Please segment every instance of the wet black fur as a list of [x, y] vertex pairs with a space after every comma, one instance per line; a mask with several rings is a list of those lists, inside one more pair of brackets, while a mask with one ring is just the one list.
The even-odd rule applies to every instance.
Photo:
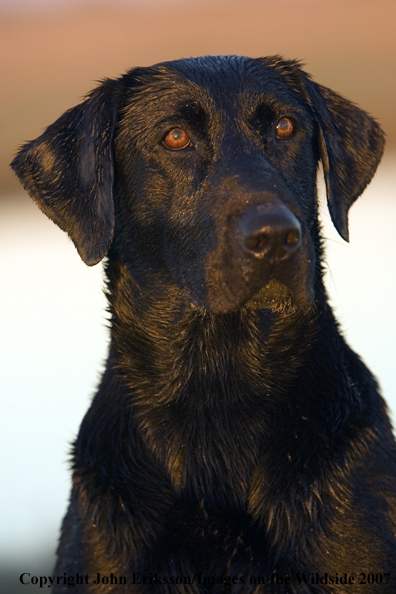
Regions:
[[[332, 91], [313, 82], [295, 62], [230, 56], [189, 59], [132, 70], [118, 80], [105, 80], [82, 104], [70, 110], [34, 141], [23, 147], [13, 162], [14, 169], [39, 207], [71, 236], [83, 260], [92, 265], [107, 255], [108, 296], [111, 315], [111, 343], [106, 369], [98, 391], [82, 424], [73, 452], [73, 486], [69, 510], [64, 521], [55, 575], [89, 575], [89, 583], [76, 588], [82, 593], [279, 593], [287, 594], [347, 592], [390, 594], [396, 592], [396, 448], [386, 408], [371, 374], [342, 338], [326, 298], [321, 269], [322, 248], [317, 217], [316, 174], [319, 159], [323, 163], [330, 214], [341, 236], [348, 239], [347, 210], [369, 182], [380, 160], [384, 142], [381, 128], [367, 114]], [[246, 208], [276, 197], [301, 221], [304, 244], [293, 262], [270, 272], [266, 264], [251, 263], [238, 247], [238, 221]], [[172, 152], [161, 143], [173, 127], [185, 128], [193, 142], [185, 150]], [[354, 587], [312, 582], [311, 573], [354, 576]], [[275, 125], [283, 115], [293, 119], [297, 133], [287, 141], [274, 136]], [[93, 584], [96, 573], [126, 577], [129, 585]], [[381, 584], [363, 584], [363, 573], [381, 576]], [[277, 573], [282, 584], [251, 584], [261, 577], [268, 581]], [[309, 583], [300, 583], [296, 574], [305, 573]], [[71, 591], [61, 582], [53, 592]], [[179, 575], [185, 583], [171, 583]]]

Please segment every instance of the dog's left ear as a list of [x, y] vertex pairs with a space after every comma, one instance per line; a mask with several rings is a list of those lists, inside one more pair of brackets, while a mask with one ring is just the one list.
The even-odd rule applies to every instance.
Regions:
[[350, 207], [363, 191], [375, 173], [383, 152], [385, 141], [385, 136], [379, 124], [365, 112], [349, 101], [331, 90], [315, 83], [311, 79], [306, 78], [306, 87], [310, 104], [319, 125], [319, 133], [320, 151], [326, 186], [328, 206], [333, 223], [341, 236], [347, 241], [349, 240], [348, 223], [348, 212]]
[[114, 230], [113, 175], [113, 137], [116, 120], [116, 102], [115, 81], [106, 80], [88, 96], [84, 102], [68, 111], [53, 124], [37, 139], [23, 146], [13, 161], [11, 165], [25, 188], [44, 213], [69, 234], [84, 262], [89, 265], [97, 264], [106, 254], [111, 244]]

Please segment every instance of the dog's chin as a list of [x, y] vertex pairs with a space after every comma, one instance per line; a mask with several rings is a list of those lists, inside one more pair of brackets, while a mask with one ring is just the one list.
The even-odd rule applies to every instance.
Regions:
[[274, 312], [282, 312], [297, 308], [298, 305], [291, 290], [285, 285], [276, 280], [271, 280], [251, 297], [245, 304], [247, 308], [255, 310], [262, 309], [268, 309]]
[[306, 309], [313, 303], [313, 291], [310, 285], [299, 286], [292, 289], [275, 279], [271, 279], [263, 286], [258, 289], [254, 289], [249, 292], [247, 291], [243, 294], [239, 291], [234, 292], [230, 291], [209, 291], [206, 298], [204, 307], [211, 313], [218, 314], [226, 314], [235, 312], [245, 307], [252, 310], [267, 309], [271, 310], [272, 312], [283, 313], [297, 309]]

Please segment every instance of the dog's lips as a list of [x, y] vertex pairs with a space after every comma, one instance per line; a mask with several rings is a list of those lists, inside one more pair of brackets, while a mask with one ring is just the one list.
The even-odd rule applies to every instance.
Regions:
[[262, 281], [261, 285], [251, 287], [242, 293], [238, 292], [224, 291], [223, 294], [208, 291], [206, 303], [206, 308], [213, 313], [230, 313], [237, 310], [246, 305], [255, 309], [262, 309], [266, 308], [276, 311], [284, 308], [284, 306], [294, 306], [298, 308], [304, 309], [310, 305], [314, 298], [313, 288], [309, 284], [300, 282], [296, 284], [289, 282], [287, 284], [274, 277]]
[[245, 261], [236, 263], [232, 266], [217, 270], [211, 270], [206, 279], [206, 291], [205, 306], [214, 313], [229, 313], [237, 310], [247, 304], [256, 308], [268, 308], [274, 310], [280, 310], [286, 304], [303, 309], [309, 306], [314, 298], [313, 280], [314, 258], [311, 253], [311, 249], [306, 245], [306, 249], [299, 254], [285, 261], [264, 261], [252, 263]]
[[279, 266], [274, 272], [273, 280], [289, 289], [294, 303], [299, 307], [305, 307], [311, 304], [314, 298], [313, 284], [312, 280], [311, 266], [312, 262], [307, 260], [302, 263], [299, 269], [286, 270], [284, 266]]

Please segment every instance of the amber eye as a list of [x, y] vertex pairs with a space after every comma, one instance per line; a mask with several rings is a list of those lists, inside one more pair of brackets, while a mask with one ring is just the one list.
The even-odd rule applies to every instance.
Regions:
[[278, 138], [285, 139], [291, 138], [291, 136], [293, 136], [295, 129], [293, 122], [288, 118], [286, 117], [282, 117], [278, 122], [276, 126], [276, 135]]
[[179, 128], [174, 128], [167, 134], [162, 142], [163, 145], [172, 150], [180, 150], [185, 148], [191, 144], [190, 138], [187, 133], [183, 130]]

